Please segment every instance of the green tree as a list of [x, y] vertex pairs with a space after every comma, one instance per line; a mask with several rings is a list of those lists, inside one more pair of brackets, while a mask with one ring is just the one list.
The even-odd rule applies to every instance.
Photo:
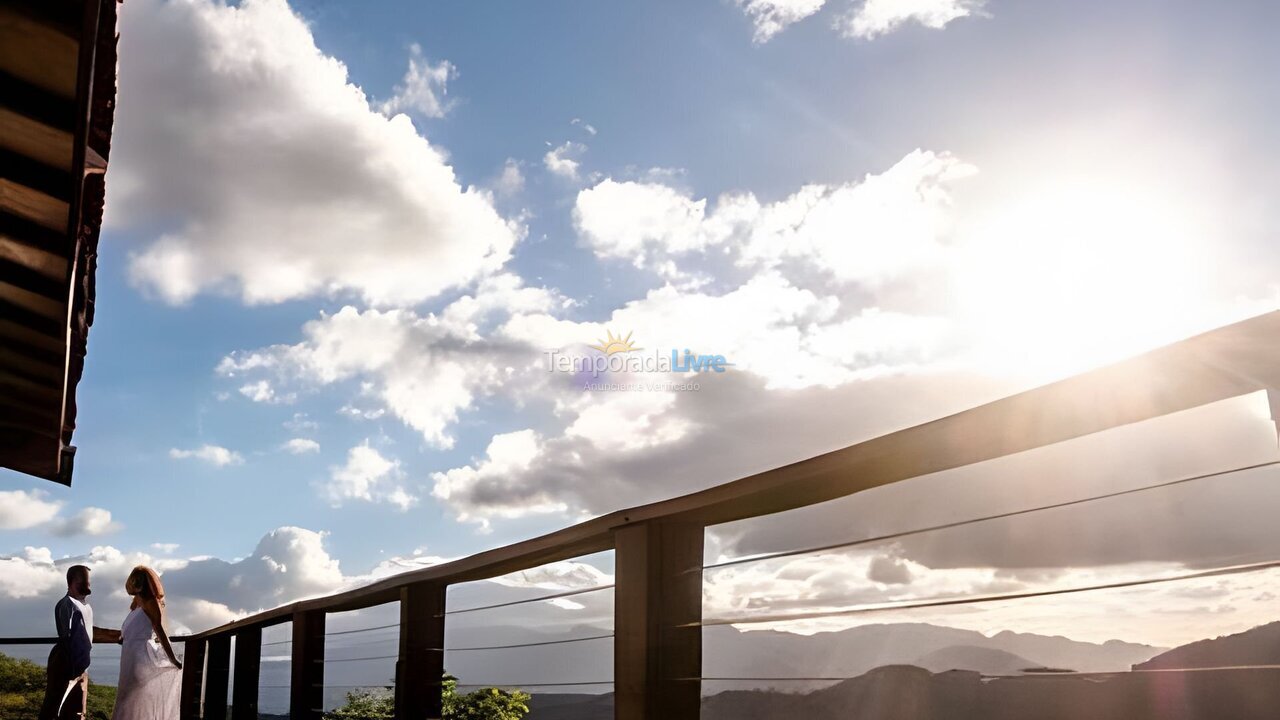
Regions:
[[[442, 688], [443, 720], [521, 720], [529, 711], [528, 702], [531, 696], [519, 690], [508, 691], [497, 688], [487, 688], [464, 694], [457, 693], [457, 679], [446, 675]], [[378, 691], [356, 691], [346, 693], [346, 703], [341, 707], [325, 714], [325, 720], [392, 720], [394, 716], [394, 697], [389, 687]]]
[[[32, 660], [13, 658], [0, 652], [0, 720], [28, 720], [37, 717], [43, 700], [46, 679], [45, 668]], [[90, 683], [87, 707], [89, 720], [110, 720], [116, 696], [116, 687]]]

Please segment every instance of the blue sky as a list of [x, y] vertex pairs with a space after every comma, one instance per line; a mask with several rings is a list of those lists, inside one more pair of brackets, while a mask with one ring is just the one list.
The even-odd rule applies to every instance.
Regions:
[[[79, 397], [75, 486], [68, 490], [5, 472], [0, 483], [15, 507], [0, 525], [0, 547], [45, 587], [57, 562], [105, 547], [193, 575], [192, 557], [261, 562], [260, 539], [288, 527], [301, 562], [340, 563], [341, 575], [301, 588], [286, 581], [260, 599], [199, 596], [226, 609], [188, 618], [193, 625], [339, 586], [392, 558], [455, 558], [615, 508], [682, 493], [838, 446], [1277, 306], [1274, 118], [1277, 8], [1271, 4], [852, 0], [660, 2], [249, 2], [239, 6], [133, 0], [122, 8], [120, 104], [98, 274], [98, 309]], [[594, 342], [608, 330], [636, 332], [640, 346], [725, 353], [736, 367], [694, 393], [576, 393], [544, 372], [542, 351]], [[806, 16], [764, 38], [757, 19], [788, 9]], [[111, 512], [86, 532], [64, 522], [88, 507]], [[856, 15], [881, 30], [844, 33]], [[1175, 552], [1143, 561], [1192, 562]]]

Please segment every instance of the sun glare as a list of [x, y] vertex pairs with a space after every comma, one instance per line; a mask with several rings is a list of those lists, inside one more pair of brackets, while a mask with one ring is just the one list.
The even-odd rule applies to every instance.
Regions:
[[1150, 197], [1131, 187], [1063, 186], [1016, 196], [988, 220], [978, 223], [959, 248], [957, 289], [959, 309], [969, 327], [979, 367], [1045, 379], [1083, 371], [1177, 339], [1196, 330], [1203, 314], [1205, 267], [1197, 258], [1196, 241], [1202, 237], [1187, 208], [1167, 198]]

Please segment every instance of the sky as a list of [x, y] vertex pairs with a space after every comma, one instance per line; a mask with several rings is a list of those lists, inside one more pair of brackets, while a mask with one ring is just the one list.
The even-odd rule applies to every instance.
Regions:
[[[121, 7], [119, 93], [98, 272], [98, 309], [78, 398], [77, 462], [71, 489], [5, 472], [0, 482], [0, 635], [42, 634], [68, 563], [94, 565], [100, 618], [123, 613], [122, 578], [138, 562], [163, 570], [175, 626], [200, 630], [261, 609], [529, 537], [623, 507], [683, 494], [947, 414], [1280, 306], [1275, 114], [1280, 105], [1274, 3], [915, 0], [732, 0], [583, 3], [132, 0]], [[1121, 502], [838, 553], [707, 573], [706, 614], [1072, 585], [1275, 558], [1280, 539], [1265, 511], [1276, 478], [1265, 469]], [[708, 560], [820, 544], [1274, 460], [1277, 430], [1255, 395], [1032, 453], [708, 532]], [[1270, 621], [1280, 579], [1265, 575], [1128, 594], [922, 618], [985, 631], [1009, 629], [1168, 645]], [[555, 367], [555, 359], [596, 358], [611, 336], [631, 338], [623, 359], [721, 358], [724, 372], [650, 368], [592, 376]], [[610, 578], [611, 558], [559, 564], [488, 589], [579, 587]], [[835, 626], [802, 622], [783, 629], [811, 633]]]

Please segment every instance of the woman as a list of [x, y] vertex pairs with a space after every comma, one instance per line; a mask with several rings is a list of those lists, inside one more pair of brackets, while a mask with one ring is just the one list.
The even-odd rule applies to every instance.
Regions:
[[112, 720], [178, 720], [180, 709], [181, 665], [174, 653], [164, 626], [164, 589], [156, 572], [145, 566], [134, 567], [126, 581], [125, 590], [133, 599], [129, 613], [121, 626], [122, 644], [119, 682]]

